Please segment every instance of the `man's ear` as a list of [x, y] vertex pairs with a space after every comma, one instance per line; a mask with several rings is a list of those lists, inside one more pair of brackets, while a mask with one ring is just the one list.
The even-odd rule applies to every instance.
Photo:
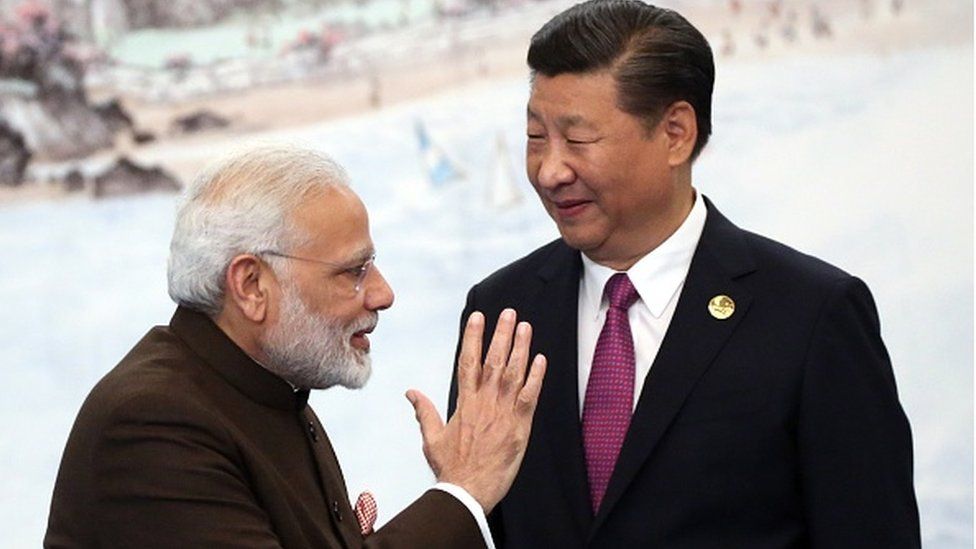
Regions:
[[669, 155], [668, 154], [669, 165], [673, 168], [689, 162], [696, 142], [698, 133], [696, 113], [693, 106], [686, 101], [681, 100], [674, 103], [667, 108], [662, 119], [663, 128], [667, 135]]
[[226, 271], [225, 280], [225, 297], [227, 305], [235, 307], [244, 317], [253, 322], [260, 323], [264, 321], [268, 313], [270, 287], [274, 280], [274, 275], [259, 258], [251, 254], [242, 254], [233, 258]]

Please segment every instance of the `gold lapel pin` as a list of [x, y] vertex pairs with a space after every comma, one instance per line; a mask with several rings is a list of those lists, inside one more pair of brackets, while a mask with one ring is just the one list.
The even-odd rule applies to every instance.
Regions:
[[708, 309], [710, 313], [715, 319], [722, 320], [728, 319], [734, 313], [735, 307], [735, 303], [728, 295], [716, 295], [708, 302]]

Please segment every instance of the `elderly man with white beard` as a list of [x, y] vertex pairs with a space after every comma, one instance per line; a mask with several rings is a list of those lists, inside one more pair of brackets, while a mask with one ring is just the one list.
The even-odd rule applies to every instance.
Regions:
[[483, 357], [484, 316], [475, 312], [467, 322], [458, 370], [460, 393], [458, 410], [445, 425], [427, 396], [412, 390], [407, 393], [420, 425], [426, 457], [439, 482], [375, 533], [375, 502], [365, 493], [352, 505], [326, 431], [307, 403], [309, 389], [364, 386], [370, 374], [369, 337], [381, 311], [393, 305], [393, 292], [377, 268], [365, 207], [348, 185], [344, 170], [323, 154], [291, 148], [265, 146], [235, 154], [201, 175], [188, 189], [177, 213], [168, 270], [169, 293], [179, 306], [168, 326], [156, 326], [98, 383], [84, 403], [67, 442], [53, 497], [45, 547], [232, 547], [239, 548], [416, 547], [493, 547], [485, 517], [510, 487], [525, 450], [546, 365], [544, 356], [529, 357], [531, 327], [504, 310]]

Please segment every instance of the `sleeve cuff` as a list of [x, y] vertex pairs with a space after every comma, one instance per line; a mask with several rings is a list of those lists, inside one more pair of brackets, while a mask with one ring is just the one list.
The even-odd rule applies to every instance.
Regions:
[[462, 503], [469, 511], [475, 520], [480, 530], [485, 542], [487, 549], [495, 549], [495, 547], [484, 511], [479, 503], [464, 489], [459, 486], [449, 483], [443, 482], [439, 482], [431, 488], [446, 492], [454, 497]]

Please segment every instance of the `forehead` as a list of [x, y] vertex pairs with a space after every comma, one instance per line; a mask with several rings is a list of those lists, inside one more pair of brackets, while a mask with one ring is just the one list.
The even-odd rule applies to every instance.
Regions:
[[601, 120], [626, 114], [618, 108], [616, 85], [612, 75], [606, 70], [593, 73], [565, 73], [554, 76], [536, 75], [533, 79], [527, 111], [528, 119], [554, 123], [567, 126], [594, 124]]
[[318, 257], [344, 259], [365, 249], [372, 249], [372, 241], [369, 233], [368, 216], [364, 205], [357, 195], [348, 187], [338, 186], [313, 193], [304, 199], [302, 203], [292, 214], [290, 218], [293, 225], [308, 241], [302, 248]]

